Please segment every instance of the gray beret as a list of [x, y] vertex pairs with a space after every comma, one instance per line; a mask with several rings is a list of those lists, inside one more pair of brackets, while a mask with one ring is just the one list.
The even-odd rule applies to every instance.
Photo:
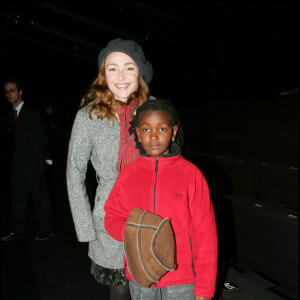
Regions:
[[102, 49], [99, 54], [98, 59], [98, 66], [100, 70], [102, 63], [106, 57], [108, 55], [113, 52], [122, 52], [130, 56], [137, 65], [139, 69], [140, 74], [145, 81], [149, 84], [151, 81], [153, 73], [153, 69], [151, 63], [146, 60], [144, 53], [140, 45], [138, 45], [135, 41], [131, 40], [124, 40], [120, 38], [115, 38], [117, 39], [112, 40], [108, 43], [107, 47]]

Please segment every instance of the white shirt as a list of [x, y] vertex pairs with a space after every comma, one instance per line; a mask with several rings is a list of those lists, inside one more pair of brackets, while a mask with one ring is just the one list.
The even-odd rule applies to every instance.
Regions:
[[18, 116], [21, 109], [24, 103], [24, 101], [23, 101], [15, 108], [12, 109], [17, 111], [17, 116]]

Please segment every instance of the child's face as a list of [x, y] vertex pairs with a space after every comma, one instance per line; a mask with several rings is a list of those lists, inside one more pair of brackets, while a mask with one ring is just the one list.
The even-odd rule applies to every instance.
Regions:
[[138, 137], [141, 143], [147, 154], [153, 156], [157, 156], [163, 154], [169, 154], [169, 149], [172, 139], [175, 139], [176, 134], [178, 129], [178, 125], [172, 126], [171, 117], [170, 113], [166, 111], [162, 110], [148, 110], [146, 111], [142, 111], [139, 116], [138, 125], [136, 129]]

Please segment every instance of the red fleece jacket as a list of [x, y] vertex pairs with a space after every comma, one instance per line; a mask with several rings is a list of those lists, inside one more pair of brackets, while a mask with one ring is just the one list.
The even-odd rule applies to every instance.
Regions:
[[[169, 272], [160, 279], [156, 286], [161, 287], [195, 282], [194, 294], [205, 297], [213, 297], [216, 283], [218, 250], [217, 233], [213, 206], [211, 201], [207, 183], [201, 171], [195, 165], [183, 158], [180, 153], [176, 155], [168, 157], [161, 156], [157, 157], [142, 156], [127, 166], [121, 171], [105, 205], [105, 228], [112, 237], [123, 242], [125, 225], [129, 215], [133, 208], [138, 207], [156, 214], [164, 218], [170, 217], [176, 239], [176, 257], [177, 269]], [[129, 280], [133, 280], [129, 271], [126, 267], [126, 275]]]

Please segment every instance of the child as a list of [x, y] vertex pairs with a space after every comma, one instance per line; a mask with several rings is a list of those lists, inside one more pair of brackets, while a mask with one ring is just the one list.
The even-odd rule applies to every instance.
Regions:
[[115, 184], [105, 205], [105, 228], [112, 237], [119, 241], [123, 241], [126, 222], [132, 210], [137, 207], [155, 214], [163, 218], [170, 218], [174, 232], [176, 245], [176, 270], [168, 272], [157, 282], [149, 287], [143, 287], [134, 281], [128, 269], [125, 256], [126, 275], [129, 281], [132, 300], [139, 299], [181, 299], [210, 299], [214, 296], [217, 270], [217, 233], [214, 212], [207, 183], [201, 171], [193, 164], [182, 157], [180, 147], [183, 142], [183, 132], [174, 106], [168, 100], [156, 99], [147, 101], [138, 108], [131, 124], [141, 156], [122, 170]]

